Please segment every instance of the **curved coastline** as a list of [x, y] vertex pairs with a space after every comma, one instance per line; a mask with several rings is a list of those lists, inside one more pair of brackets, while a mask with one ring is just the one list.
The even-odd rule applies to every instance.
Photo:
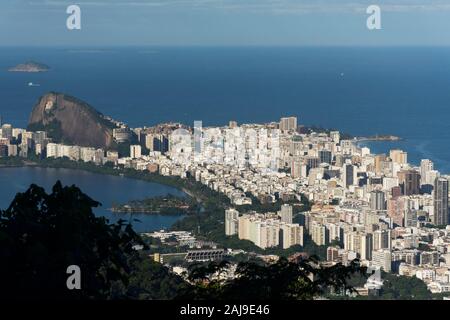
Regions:
[[[49, 161], [35, 162], [24, 160], [16, 160], [19, 162], [7, 164], [0, 163], [0, 169], [29, 167], [42, 168], [64, 169], [75, 170], [110, 176], [116, 176], [145, 181], [151, 183], [155, 183], [171, 187], [183, 192], [192, 197], [196, 197], [193, 193], [176, 183], [169, 181], [171, 177], [167, 177], [157, 174], [148, 174], [144, 172], [141, 178], [137, 173], [139, 172], [134, 172], [133, 169], [125, 170], [127, 169], [114, 169], [109, 167], [99, 166], [87, 163], [79, 164], [75, 162], [67, 160], [57, 161]], [[135, 174], [130, 174], [132, 172]]]
[[179, 191], [184, 193], [190, 197], [195, 199], [199, 203], [203, 202], [202, 201], [201, 197], [190, 189], [186, 183], [186, 181], [178, 177], [172, 176], [165, 176], [148, 172], [131, 169], [117, 169], [107, 166], [102, 166], [91, 163], [77, 162], [64, 159], [55, 159], [47, 158], [43, 160], [26, 160], [19, 158], [10, 158], [9, 164], [0, 162], [0, 169], [5, 168], [13, 168], [28, 167], [45, 168], [64, 169], [79, 170], [96, 174], [111, 176], [117, 176], [159, 184], [177, 189]]
[[[116, 203], [125, 203], [132, 200], [143, 199], [147, 197], [161, 196], [169, 193], [183, 197], [188, 195], [178, 186], [162, 179], [154, 180], [149, 177], [124, 174], [120, 172], [111, 172], [100, 167], [95, 168], [77, 167], [77, 163], [69, 164], [57, 164], [29, 162], [25, 163], [17, 163], [5, 165], [3, 160], [0, 166], [0, 177], [6, 189], [2, 196], [0, 209], [7, 209], [17, 192], [24, 192], [33, 183], [40, 185], [49, 191], [57, 180], [61, 180], [64, 185], [76, 185], [87, 195], [100, 202], [102, 206], [94, 209], [96, 215], [105, 217], [112, 222], [121, 219], [137, 221], [132, 223], [138, 232], [148, 232], [165, 229], [171, 229], [175, 223], [185, 218], [186, 214], [151, 214], [142, 212], [124, 213], [114, 213], [107, 209]], [[104, 177], [95, 175], [102, 174]], [[50, 172], [44, 169], [51, 169]]]

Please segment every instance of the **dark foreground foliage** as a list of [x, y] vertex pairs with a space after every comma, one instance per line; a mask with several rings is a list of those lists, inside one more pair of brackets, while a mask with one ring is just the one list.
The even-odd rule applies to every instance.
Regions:
[[[17, 194], [9, 208], [0, 212], [0, 281], [1, 285], [0, 298], [15, 299], [69, 299], [160, 298], [174, 298], [175, 290], [182, 280], [168, 274], [166, 269], [148, 259], [143, 259], [132, 246], [143, 243], [141, 238], [135, 233], [130, 224], [120, 221], [116, 224], [108, 224], [105, 218], [95, 216], [91, 209], [100, 204], [84, 194], [76, 187], [63, 187], [59, 182], [54, 186], [51, 194], [47, 194], [43, 188], [33, 185], [25, 192]], [[67, 268], [72, 265], [78, 265], [81, 270], [81, 290], [68, 290], [66, 283], [68, 277]], [[145, 281], [137, 281], [145, 277]]]
[[[269, 265], [253, 261], [241, 262], [237, 268], [238, 279], [226, 281], [214, 276], [224, 272], [229, 265], [227, 261], [191, 266], [188, 282], [170, 272], [167, 268], [153, 261], [145, 253], [132, 249], [136, 245], [146, 245], [129, 224], [122, 221], [110, 225], [105, 218], [95, 216], [92, 209], [100, 205], [74, 186], [64, 187], [58, 181], [48, 195], [42, 187], [32, 185], [26, 192], [17, 194], [9, 208], [0, 212], [0, 299], [174, 299], [178, 298], [199, 299], [273, 299], [281, 300], [311, 299], [321, 294], [331, 287], [337, 289], [352, 289], [346, 282], [355, 271], [364, 275], [365, 271], [356, 261], [349, 266], [338, 265], [327, 268], [319, 267], [316, 259], [312, 258], [298, 262], [290, 262], [283, 258], [276, 263]], [[66, 284], [68, 278], [67, 267], [77, 265], [81, 270], [81, 290], [69, 290]]]
[[203, 299], [245, 300], [249, 299], [260, 300], [309, 300], [322, 295], [331, 289], [354, 292], [354, 287], [347, 285], [347, 280], [355, 273], [365, 276], [366, 268], [360, 266], [356, 259], [348, 266], [337, 264], [331, 267], [320, 267], [316, 259], [312, 257], [301, 261], [291, 262], [284, 258], [280, 258], [276, 263], [268, 265], [251, 262], [242, 262], [238, 264], [236, 272], [238, 278], [231, 280], [225, 280], [223, 276], [229, 266], [226, 261], [204, 265], [198, 264], [191, 267], [189, 274], [190, 281], [196, 284], [194, 290], [196, 298]]

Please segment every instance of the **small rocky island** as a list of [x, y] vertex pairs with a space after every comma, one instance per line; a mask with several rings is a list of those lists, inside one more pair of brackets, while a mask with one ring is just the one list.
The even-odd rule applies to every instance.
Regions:
[[392, 135], [375, 135], [373, 136], [366, 137], [362, 137], [354, 138], [358, 141], [399, 141], [403, 139], [399, 137]]
[[38, 63], [33, 61], [29, 61], [27, 62], [8, 69], [9, 72], [27, 72], [31, 73], [42, 72], [47, 72], [50, 68], [50, 67], [44, 64]]

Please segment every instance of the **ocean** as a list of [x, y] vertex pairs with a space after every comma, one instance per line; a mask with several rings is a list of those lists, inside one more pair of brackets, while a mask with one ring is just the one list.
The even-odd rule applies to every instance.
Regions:
[[[239, 47], [209, 48], [202, 47], [129, 47], [125, 48], [0, 48], [0, 114], [4, 121], [19, 127], [25, 127], [32, 108], [40, 96], [49, 91], [59, 91], [81, 98], [103, 113], [134, 126], [148, 126], [163, 122], [175, 121], [190, 124], [195, 120], [202, 120], [204, 125], [225, 125], [230, 119], [243, 123], [255, 123], [276, 121], [283, 116], [297, 115], [300, 124], [333, 128], [354, 135], [390, 134], [400, 136], [403, 140], [395, 143], [385, 142], [368, 143], [373, 152], [381, 153], [399, 147], [408, 152], [409, 161], [417, 165], [422, 157], [435, 161], [435, 167], [445, 173], [450, 173], [450, 48], [438, 47], [392, 47], [368, 48], [307, 47], [301, 48]], [[7, 73], [7, 68], [31, 59], [49, 65], [52, 69], [45, 74]], [[28, 86], [29, 81], [41, 85], [33, 87]]]

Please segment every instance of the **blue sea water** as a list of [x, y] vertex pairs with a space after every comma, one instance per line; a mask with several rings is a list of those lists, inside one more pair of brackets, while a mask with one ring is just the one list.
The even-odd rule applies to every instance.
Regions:
[[[450, 48], [427, 47], [345, 48], [277, 48], [260, 47], [232, 48], [130, 47], [126, 48], [87, 49], [49, 48], [0, 48], [0, 112], [4, 120], [16, 126], [26, 126], [31, 109], [41, 95], [49, 91], [61, 91], [81, 98], [105, 114], [135, 126], [151, 125], [168, 121], [177, 121], [189, 124], [196, 120], [203, 120], [204, 125], [222, 125], [233, 119], [241, 122], [262, 122], [278, 120], [281, 116], [296, 115], [302, 124], [335, 128], [354, 135], [393, 134], [402, 137], [403, 141], [396, 143], [370, 143], [373, 152], [388, 152], [389, 148], [400, 147], [408, 152], [410, 161], [417, 164], [422, 157], [434, 160], [436, 168], [444, 172], [450, 172]], [[31, 59], [50, 65], [51, 72], [37, 74], [7, 73], [6, 68]], [[27, 87], [28, 82], [39, 83], [40, 87]]]

